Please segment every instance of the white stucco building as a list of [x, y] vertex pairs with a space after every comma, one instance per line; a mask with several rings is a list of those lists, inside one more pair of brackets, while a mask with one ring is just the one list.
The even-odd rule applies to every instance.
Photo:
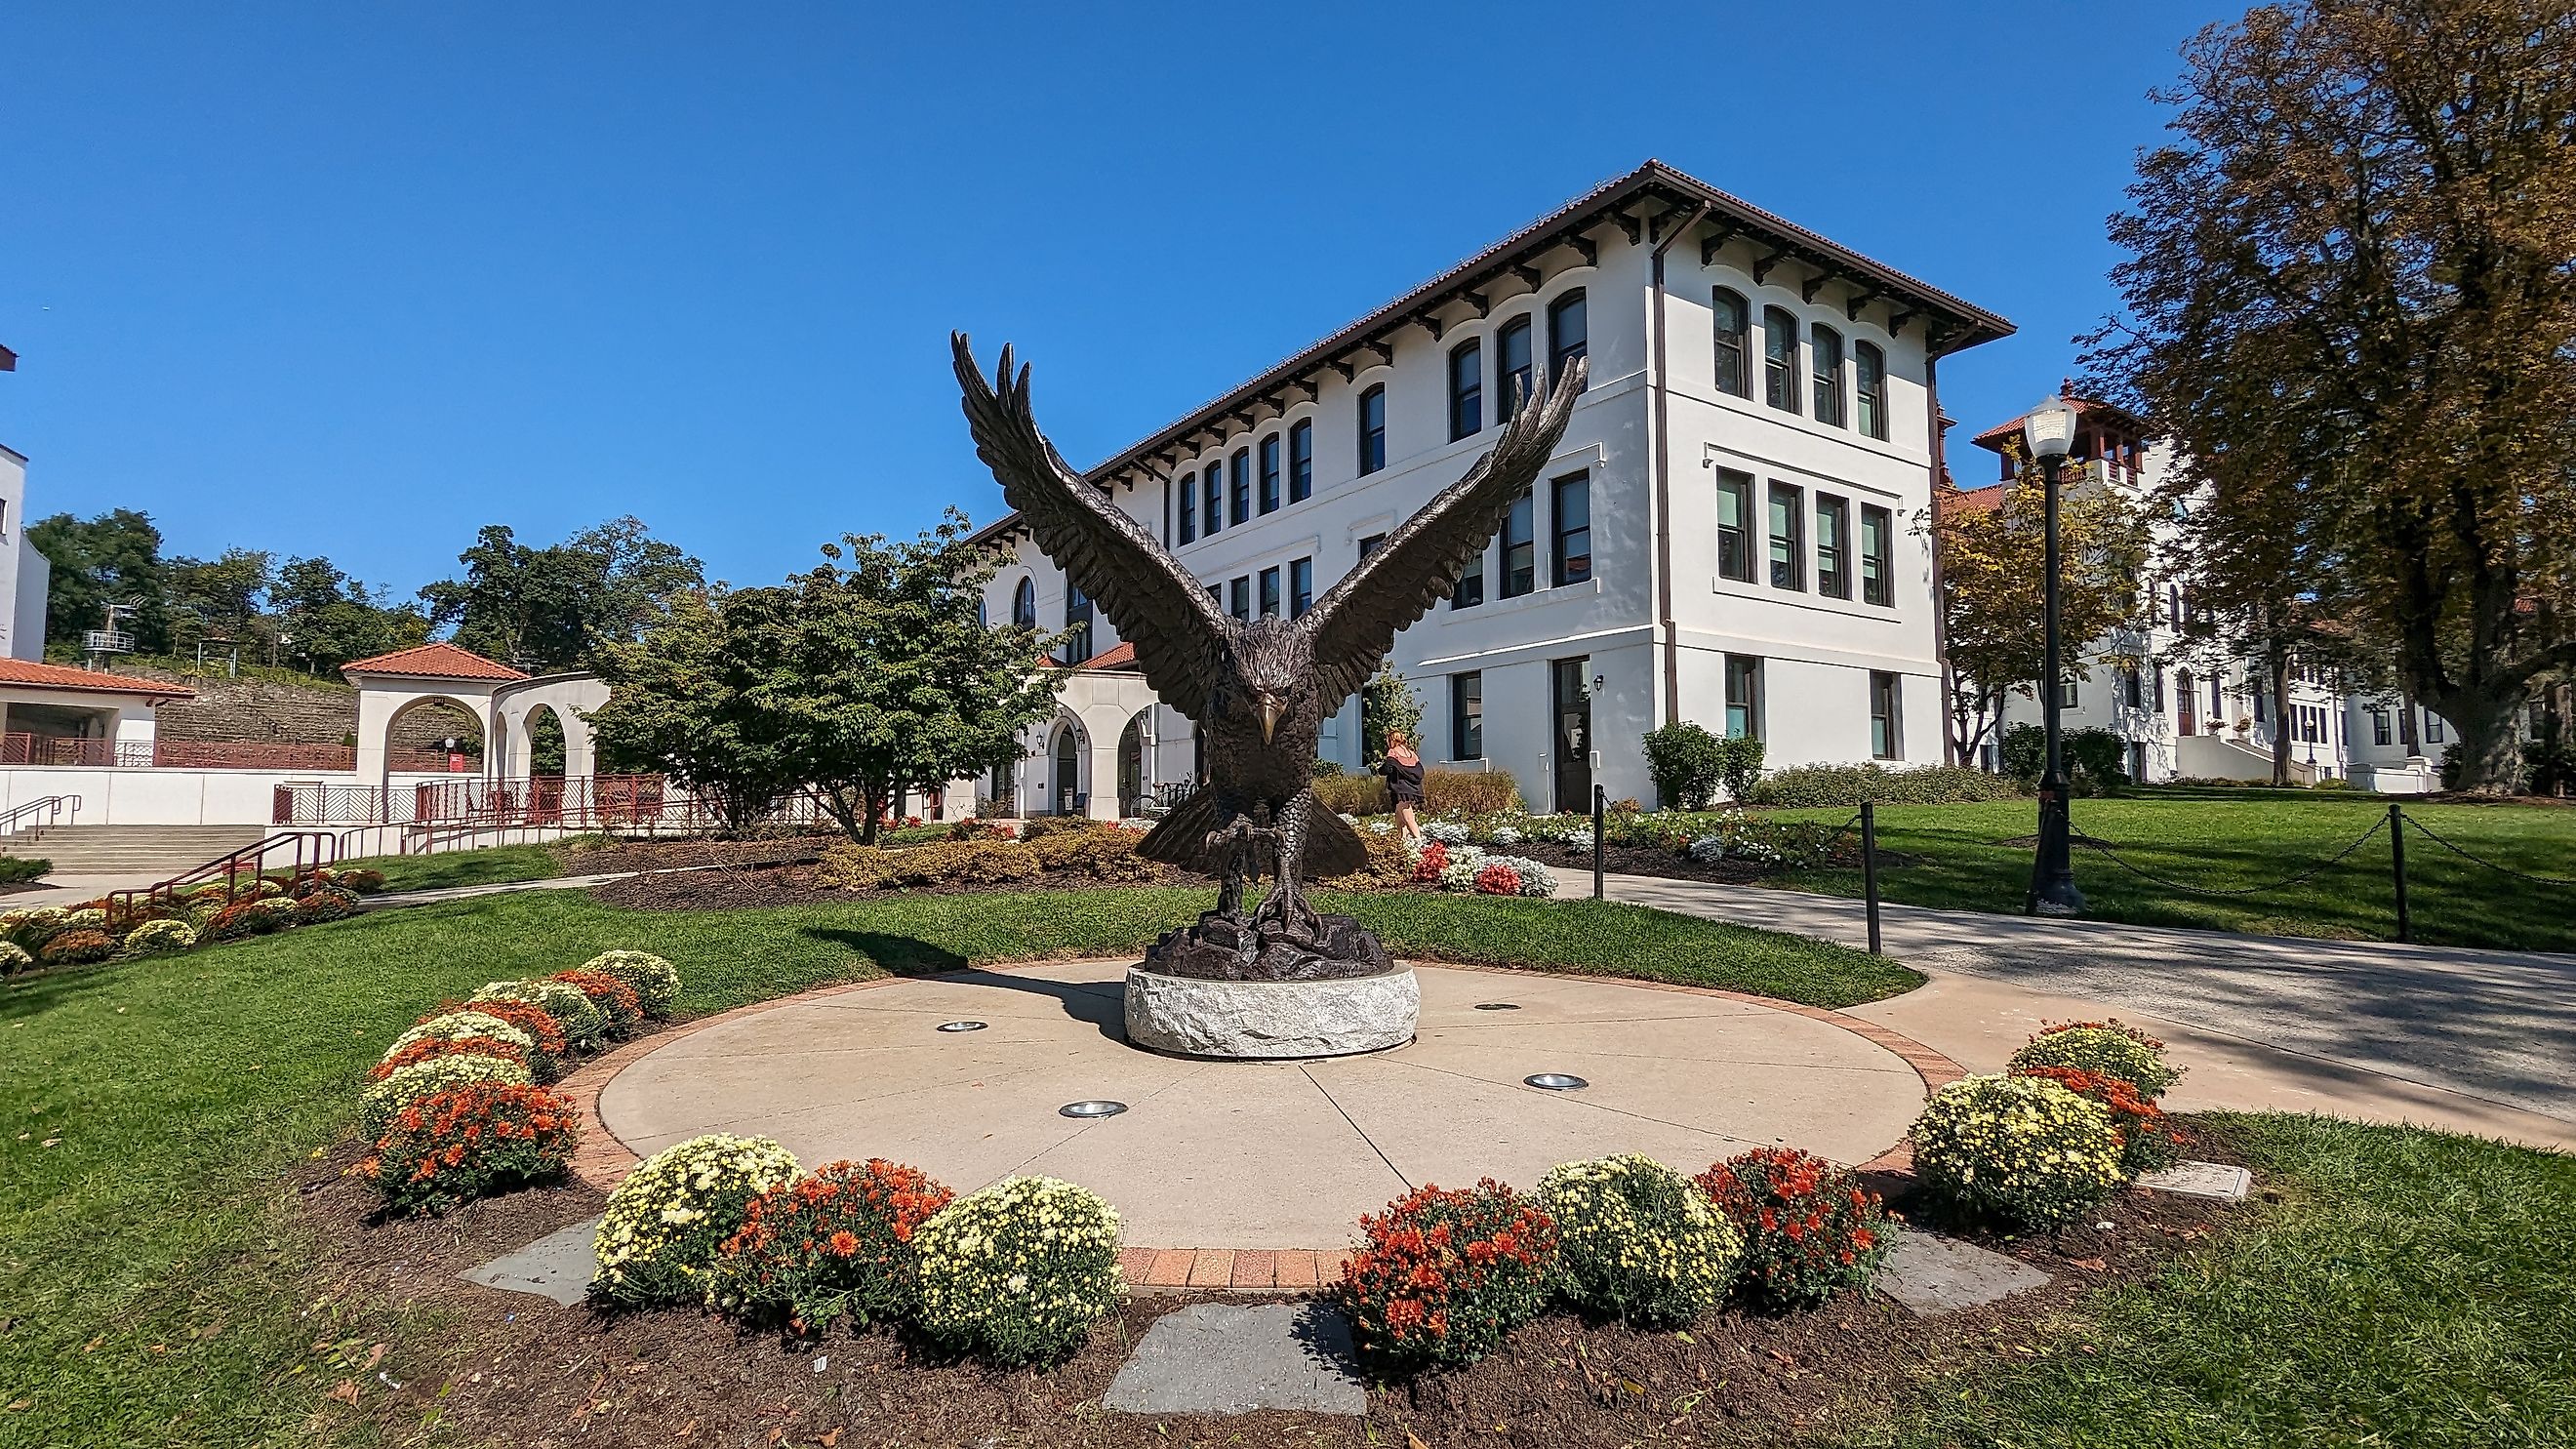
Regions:
[[[1613, 798], [1652, 799], [1639, 737], [1675, 719], [1766, 739], [1770, 762], [1938, 762], [1942, 751], [1929, 543], [1917, 529], [1937, 471], [1938, 360], [2013, 331], [2005, 320], [1653, 161], [1552, 212], [1096, 466], [1089, 473], [1239, 616], [1298, 612], [1486, 448], [1517, 385], [1587, 355], [1591, 379], [1554, 460], [1459, 592], [1398, 639], [1391, 660], [1425, 702], [1423, 754], [1431, 765], [1509, 771], [1532, 808], [1586, 808], [1596, 778]], [[987, 617], [1088, 630], [1062, 716], [1033, 732], [1021, 772], [978, 793], [1015, 795], [1023, 810], [1121, 814], [1117, 772], [1168, 782], [1193, 777], [1195, 742], [1187, 719], [1116, 682], [1115, 635], [1008, 516], [983, 531], [1016, 551], [988, 588]], [[1347, 768], [1361, 768], [1355, 700], [1327, 727], [1321, 750]]]

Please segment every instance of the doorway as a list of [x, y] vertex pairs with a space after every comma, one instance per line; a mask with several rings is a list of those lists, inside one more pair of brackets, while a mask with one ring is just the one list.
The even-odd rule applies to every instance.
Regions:
[[1589, 813], [1594, 778], [1590, 761], [1592, 728], [1590, 691], [1587, 678], [1588, 656], [1555, 661], [1551, 665], [1554, 730], [1554, 809], [1560, 813]]
[[1059, 730], [1055, 743], [1052, 789], [1052, 802], [1057, 814], [1069, 815], [1079, 813], [1083, 804], [1079, 789], [1079, 749], [1075, 731], [1069, 726]]

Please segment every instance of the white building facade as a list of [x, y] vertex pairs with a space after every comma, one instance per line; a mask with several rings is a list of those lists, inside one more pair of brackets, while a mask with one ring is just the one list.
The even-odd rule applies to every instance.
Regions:
[[[1938, 360], [2013, 329], [2003, 320], [1653, 161], [1560, 209], [1100, 465], [1087, 475], [1155, 534], [1238, 617], [1300, 613], [1396, 525], [1464, 473], [1490, 444], [1510, 399], [1580, 355], [1590, 364], [1588, 390], [1530, 496], [1452, 597], [1399, 637], [1389, 661], [1424, 701], [1422, 755], [1431, 766], [1510, 772], [1531, 809], [1587, 809], [1595, 781], [1613, 798], [1654, 799], [1639, 740], [1678, 719], [1765, 739], [1770, 766], [1824, 762], [1938, 763], [1943, 754], [1931, 554], [1921, 529], [1938, 466]], [[1036, 728], [1019, 774], [978, 789], [1027, 811], [1120, 815], [1154, 784], [1195, 778], [1197, 746], [1187, 718], [1121, 684], [1116, 635], [1009, 516], [983, 531], [1015, 552], [987, 589], [987, 617], [1083, 631], [1060, 718]], [[1346, 769], [1363, 769], [1355, 699], [1326, 728], [1321, 753]], [[1106, 688], [1136, 705], [1108, 740], [1092, 696]]]

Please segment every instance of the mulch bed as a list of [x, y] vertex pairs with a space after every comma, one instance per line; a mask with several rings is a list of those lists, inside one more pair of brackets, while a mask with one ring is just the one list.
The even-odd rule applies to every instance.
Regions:
[[[1047, 1371], [999, 1371], [952, 1359], [885, 1328], [797, 1343], [690, 1310], [614, 1316], [466, 1284], [455, 1275], [601, 1210], [603, 1195], [578, 1184], [493, 1198], [441, 1220], [377, 1220], [373, 1192], [338, 1175], [358, 1154], [354, 1143], [299, 1170], [303, 1206], [321, 1238], [330, 1296], [429, 1312], [412, 1338], [345, 1355], [345, 1377], [316, 1382], [317, 1395], [355, 1405], [397, 1439], [435, 1423], [443, 1440], [536, 1449], [596, 1445], [1050, 1446], [1289, 1445], [1625, 1445], [1644, 1441], [1716, 1444], [1792, 1443], [1873, 1423], [1931, 1372], [2033, 1353], [2056, 1318], [2096, 1288], [2137, 1280], [2226, 1225], [2229, 1210], [2201, 1200], [2125, 1191], [2079, 1228], [2053, 1236], [1966, 1235], [2052, 1273], [2051, 1285], [1992, 1306], [1925, 1321], [1885, 1298], [1844, 1297], [1814, 1311], [1771, 1318], [1729, 1309], [1680, 1336], [1552, 1315], [1518, 1330], [1502, 1352], [1465, 1370], [1372, 1389], [1365, 1419], [1270, 1412], [1218, 1418], [1105, 1414], [1098, 1400], [1153, 1319], [1194, 1301], [1286, 1301], [1295, 1295], [1137, 1294], [1070, 1361]], [[1900, 1206], [1911, 1179], [1879, 1177], [1873, 1182]], [[2226, 1158], [2224, 1143], [2200, 1142], [2200, 1155]]]
[[[734, 909], [827, 903], [855, 903], [906, 896], [988, 894], [1004, 889], [1016, 894], [1097, 889], [1112, 883], [1082, 873], [1062, 872], [1000, 887], [987, 883], [956, 882], [866, 890], [822, 886], [815, 881], [816, 867], [810, 862], [640, 875], [591, 887], [589, 894], [603, 903], [631, 909], [658, 910]], [[1152, 879], [1114, 884], [1143, 886], [1214, 885], [1208, 878], [1165, 868]]]
[[718, 840], [618, 841], [597, 849], [554, 848], [554, 855], [568, 875], [584, 875], [656, 870], [698, 866], [735, 866], [813, 862], [824, 848], [842, 838], [836, 834], [728, 841]]

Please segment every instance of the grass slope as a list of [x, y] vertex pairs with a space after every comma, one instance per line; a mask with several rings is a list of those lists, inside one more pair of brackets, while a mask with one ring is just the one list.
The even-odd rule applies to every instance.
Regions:
[[[2145, 872], [2186, 885], [2229, 891], [2278, 881], [2333, 855], [2387, 817], [2387, 799], [2330, 792], [2176, 789], [2070, 803], [2073, 824]], [[2342, 863], [2298, 884], [2245, 897], [2203, 898], [2142, 878], [2079, 844], [2073, 865], [2090, 917], [2132, 923], [2350, 939], [2395, 939], [2395, 916], [2387, 834], [2384, 830]], [[1921, 906], [2019, 913], [2028, 888], [2036, 805], [2018, 802], [1880, 808], [1877, 829], [1882, 847], [1921, 861], [1881, 872], [1883, 898]], [[2576, 889], [2533, 886], [2472, 864], [2411, 830], [2405, 846], [2415, 940], [2428, 943], [2535, 950], [2576, 951]], [[2576, 808], [2408, 804], [2407, 814], [2468, 851], [2528, 874], [2576, 880]], [[1795, 888], [1849, 897], [1862, 893], [1857, 868], [1798, 872], [1782, 881]], [[1853, 812], [1837, 809], [1783, 813], [1839, 823]]]
[[565, 873], [548, 845], [523, 844], [419, 856], [377, 857], [338, 862], [340, 869], [372, 868], [385, 874], [387, 890], [401, 891], [551, 879]]
[[[1134, 951], [1205, 907], [1206, 891], [1125, 889], [1069, 894], [906, 897], [862, 904], [705, 913], [620, 912], [576, 892], [532, 892], [385, 912], [175, 957], [32, 977], [0, 991], [0, 1249], [0, 1443], [245, 1445], [297, 1439], [325, 1389], [394, 1325], [379, 1306], [316, 1299], [281, 1180], [288, 1167], [347, 1131], [365, 1072], [391, 1038], [430, 1007], [495, 979], [560, 970], [611, 946], [655, 950], [684, 970], [683, 1013], [704, 1013], [832, 982], [1009, 959]], [[1465, 960], [1509, 960], [1746, 989], [1832, 1005], [1880, 998], [1918, 984], [1915, 973], [1854, 951], [1624, 906], [1457, 897], [1363, 897], [1344, 900], [1397, 947]]]

